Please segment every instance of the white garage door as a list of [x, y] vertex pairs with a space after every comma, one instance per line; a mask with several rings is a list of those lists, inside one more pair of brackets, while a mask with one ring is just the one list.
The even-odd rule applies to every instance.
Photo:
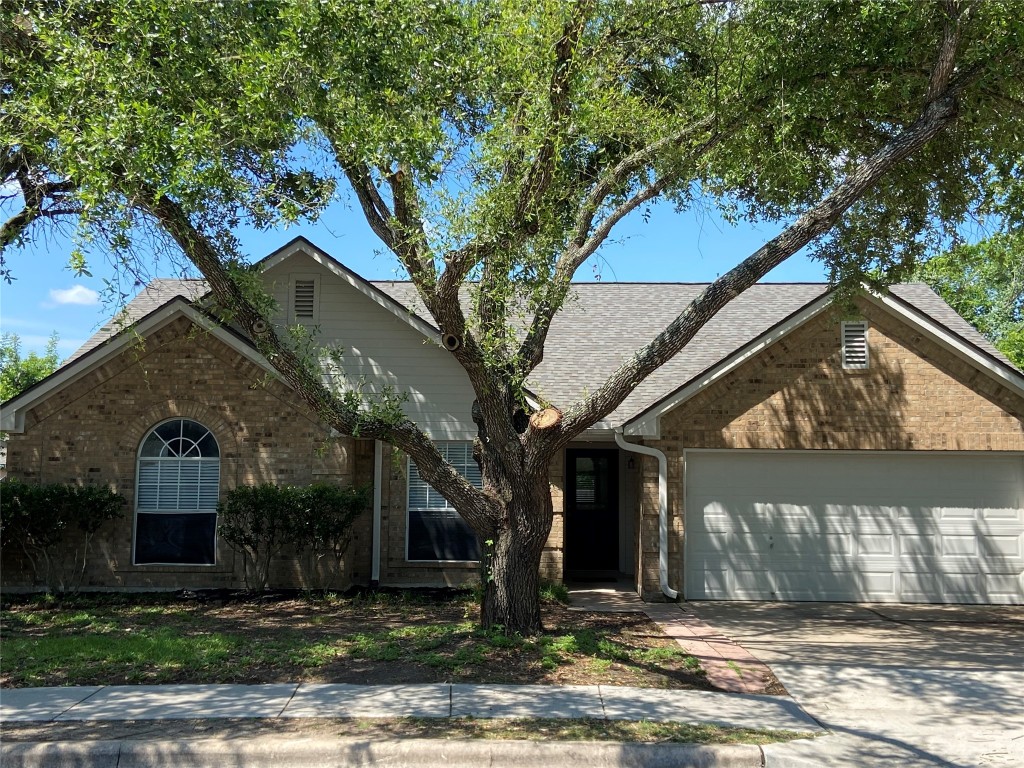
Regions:
[[879, 601], [892, 602], [1024, 603], [1024, 457], [987, 454], [824, 453], [816, 452], [739, 453], [726, 451], [686, 453], [685, 595], [692, 599]]

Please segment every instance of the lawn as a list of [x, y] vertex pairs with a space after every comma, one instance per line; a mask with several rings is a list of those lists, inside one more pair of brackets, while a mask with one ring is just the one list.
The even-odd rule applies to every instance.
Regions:
[[533, 639], [480, 630], [475, 623], [476, 605], [470, 592], [381, 591], [352, 596], [247, 595], [226, 593], [167, 593], [78, 595], [64, 598], [6, 596], [0, 611], [2, 642], [1, 686], [10, 687], [113, 684], [328, 682], [365, 684], [451, 682], [628, 685], [661, 688], [710, 688], [697, 662], [642, 614], [601, 614], [573, 611], [552, 600], [544, 605], [545, 633]]

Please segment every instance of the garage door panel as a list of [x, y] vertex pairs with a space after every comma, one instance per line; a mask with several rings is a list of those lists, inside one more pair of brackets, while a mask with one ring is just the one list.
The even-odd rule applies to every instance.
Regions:
[[982, 551], [986, 556], [1018, 561], [1024, 561], [1024, 534], [1014, 535], [1007, 535], [990, 534], [979, 536]]
[[897, 553], [896, 537], [892, 534], [861, 534], [856, 537], [857, 549], [858, 555], [867, 557], [874, 556], [895, 556]]
[[[712, 568], [716, 599], [865, 600], [927, 602], [1024, 602], [1024, 458], [1004, 455], [789, 452], [768, 453], [688, 452], [686, 462], [686, 584], [704, 583], [700, 568]], [[687, 586], [687, 596], [699, 597]], [[742, 564], [729, 556], [741, 555]]]

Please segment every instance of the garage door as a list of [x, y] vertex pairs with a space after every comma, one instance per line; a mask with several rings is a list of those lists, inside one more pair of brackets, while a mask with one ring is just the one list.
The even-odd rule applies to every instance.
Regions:
[[685, 595], [692, 599], [879, 601], [892, 602], [1024, 603], [1024, 457], [1002, 455], [782, 452], [770, 453], [686, 452]]

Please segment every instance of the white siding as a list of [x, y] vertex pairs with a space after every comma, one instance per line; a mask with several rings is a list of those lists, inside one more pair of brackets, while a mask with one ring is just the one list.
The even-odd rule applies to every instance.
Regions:
[[361, 381], [364, 393], [379, 393], [386, 384], [408, 395], [404, 412], [435, 440], [468, 440], [477, 433], [470, 412], [474, 396], [466, 374], [450, 354], [399, 317], [361, 293], [335, 274], [303, 254], [297, 254], [266, 271], [266, 279], [282, 313], [280, 320], [288, 313], [289, 288], [295, 276], [319, 275], [319, 340], [321, 344], [335, 344], [343, 348], [342, 365], [350, 387]]

